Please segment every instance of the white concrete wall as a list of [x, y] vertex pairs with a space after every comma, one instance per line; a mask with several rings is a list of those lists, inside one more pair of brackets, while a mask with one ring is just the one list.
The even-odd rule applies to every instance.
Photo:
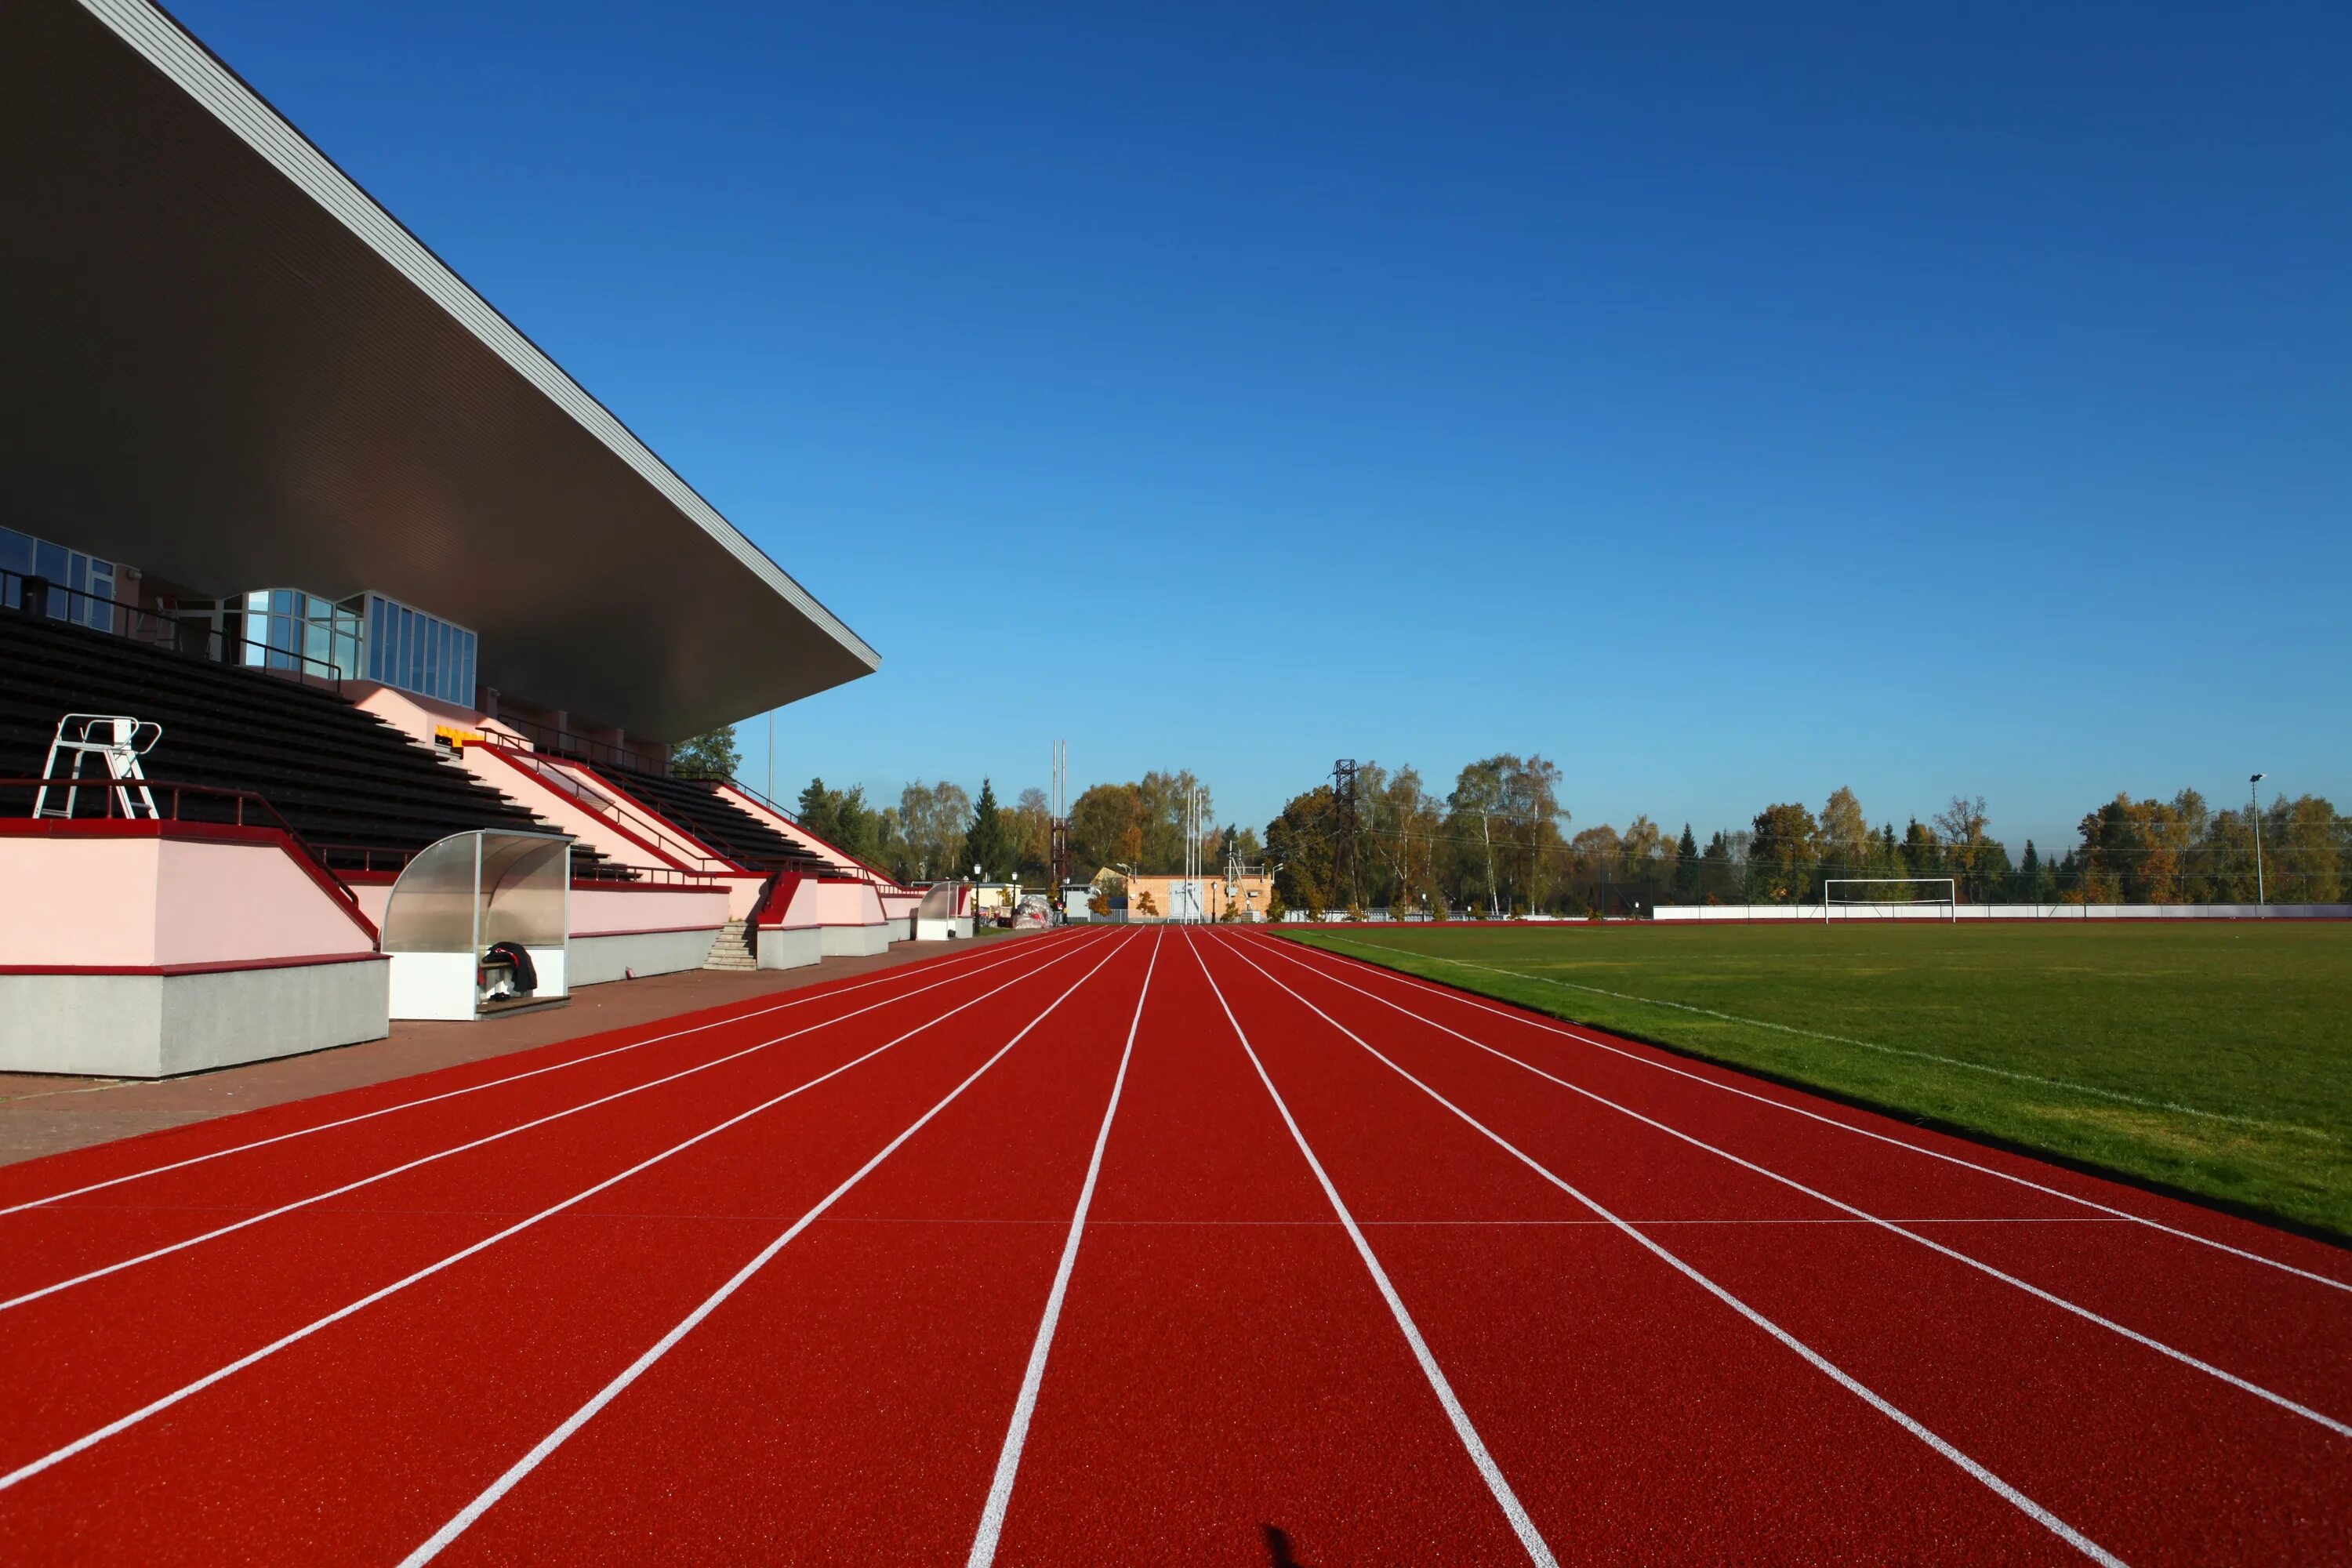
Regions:
[[[1943, 921], [1953, 916], [1961, 921], [2082, 921], [2214, 919], [2279, 920], [2352, 919], [2352, 905], [2134, 904], [1960, 904], [1951, 910], [1941, 905], [1913, 903], [1831, 905], [1828, 918], [1833, 921]], [[1660, 922], [1777, 922], [1823, 920], [1822, 905], [1815, 903], [1782, 905], [1657, 906], [1653, 918]]]
[[281, 840], [259, 830], [180, 828], [175, 825], [91, 824], [106, 831], [0, 835], [0, 966], [140, 967], [247, 963], [372, 952], [375, 940], [341, 897], [320, 884]]
[[570, 982], [573, 988], [624, 980], [629, 973], [637, 977], [698, 969], [705, 963], [720, 926], [657, 932], [573, 937], [570, 952]]
[[372, 957], [345, 962], [174, 974], [0, 974], [0, 1070], [153, 1079], [384, 1037], [389, 1029], [389, 963]]
[[860, 956], [887, 952], [892, 940], [893, 925], [886, 923], [868, 926], [827, 925], [816, 928], [820, 934], [823, 953], [827, 956]]
[[761, 927], [755, 935], [758, 967], [764, 970], [796, 968], [816, 963], [824, 954], [821, 927]]

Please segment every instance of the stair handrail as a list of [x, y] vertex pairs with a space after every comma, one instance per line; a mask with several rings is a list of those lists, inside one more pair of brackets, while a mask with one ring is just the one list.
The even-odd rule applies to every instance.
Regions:
[[[611, 821], [617, 827], [642, 840], [646, 833], [655, 840], [646, 847], [702, 863], [701, 875], [722, 874], [709, 864], [717, 861], [721, 868], [731, 868], [732, 863], [703, 847], [682, 844], [651, 826], [634, 823], [621, 813], [609, 797], [590, 790], [562, 763], [522, 749], [486, 741], [477, 743], [543, 783], [563, 791], [579, 804]], [[630, 796], [632, 802], [667, 822], [672, 820], [649, 805]], [[598, 782], [612, 786], [598, 774]]]
[[886, 871], [824, 838], [805, 826], [799, 816], [738, 778], [732, 776], [715, 780], [737, 790], [760, 805], [776, 815], [844, 860], [866, 872], [874, 879], [895, 888], [902, 885]]
[[[234, 826], [273, 826], [286, 837], [300, 858], [371, 926], [354, 893], [319, 852], [266, 797], [255, 792], [232, 787], [151, 779], [142, 781], [150, 794], [169, 795], [170, 808], [154, 817], [119, 816], [113, 790], [104, 791], [105, 809], [97, 820], [154, 821], [195, 821], [184, 816], [182, 808], [184, 795], [235, 802]], [[39, 778], [0, 778], [0, 792], [22, 788], [36, 795], [47, 781]], [[248, 806], [270, 819], [267, 824], [248, 825], [245, 819]], [[59, 818], [53, 815], [41, 820], [89, 821], [91, 816]], [[16, 814], [0, 810], [0, 817]]]

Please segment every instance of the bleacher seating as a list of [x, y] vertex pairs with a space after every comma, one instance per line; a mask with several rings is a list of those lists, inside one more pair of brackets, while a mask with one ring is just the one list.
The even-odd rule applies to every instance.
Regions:
[[596, 773], [696, 838], [745, 868], [765, 871], [787, 870], [813, 876], [839, 875], [830, 863], [720, 796], [712, 782], [652, 773], [607, 763], [596, 764]]
[[[0, 777], [37, 776], [59, 717], [68, 711], [122, 713], [162, 724], [163, 738], [144, 761], [150, 779], [250, 792], [264, 797], [329, 864], [341, 869], [396, 869], [404, 856], [456, 832], [489, 828], [551, 831], [546, 823], [331, 690], [261, 670], [239, 668], [23, 613], [0, 609]], [[229, 803], [193, 795], [182, 802], [183, 816], [224, 821]], [[0, 812], [21, 816], [30, 809], [29, 791], [0, 794]], [[597, 859], [584, 846], [574, 846], [574, 872], [594, 874]], [[83, 790], [81, 814], [103, 813], [103, 791]]]

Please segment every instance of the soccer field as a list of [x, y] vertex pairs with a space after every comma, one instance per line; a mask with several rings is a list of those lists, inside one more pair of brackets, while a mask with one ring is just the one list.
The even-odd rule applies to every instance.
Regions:
[[1449, 928], [1380, 926], [1297, 934], [1317, 945], [1857, 1100], [2352, 1237], [2352, 927], [2243, 922], [1816, 926]]

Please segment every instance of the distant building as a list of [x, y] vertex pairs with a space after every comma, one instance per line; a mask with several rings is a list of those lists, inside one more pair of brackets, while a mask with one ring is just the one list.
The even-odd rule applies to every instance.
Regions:
[[1181, 919], [1221, 921], [1230, 908], [1240, 920], [1262, 921], [1272, 899], [1272, 879], [1263, 871], [1248, 871], [1231, 878], [1214, 874], [1190, 879], [1179, 874], [1140, 874], [1125, 879], [1128, 919], [1131, 921]]

